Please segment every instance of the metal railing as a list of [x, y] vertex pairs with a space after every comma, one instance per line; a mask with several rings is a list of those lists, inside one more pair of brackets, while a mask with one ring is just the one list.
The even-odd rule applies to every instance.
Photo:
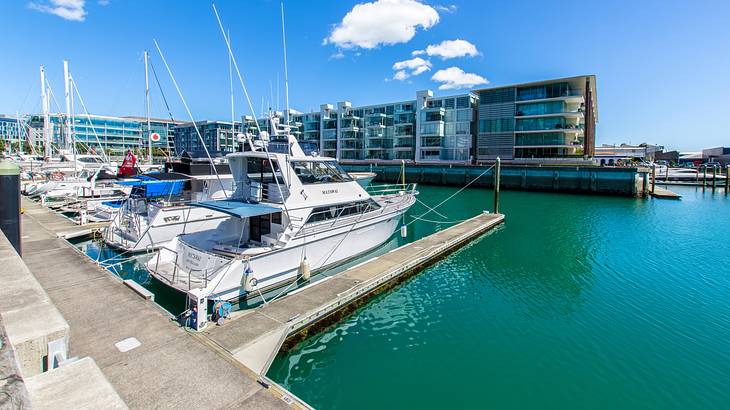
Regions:
[[409, 183], [407, 184], [393, 184], [371, 185], [366, 188], [366, 192], [372, 196], [377, 196], [396, 195], [408, 192], [412, 193], [416, 191], [417, 184], [413, 183]]

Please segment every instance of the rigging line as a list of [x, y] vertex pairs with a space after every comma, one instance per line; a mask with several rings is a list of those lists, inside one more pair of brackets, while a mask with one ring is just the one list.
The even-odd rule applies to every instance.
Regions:
[[[430, 210], [417, 217], [419, 218], [423, 217], [430, 213], [457, 195], [472, 184], [474, 182], [480, 178], [489, 171], [495, 167], [495, 165], [488, 168], [479, 175], [466, 184], [465, 186], [461, 188], [456, 192], [435, 206]], [[407, 226], [415, 222], [418, 219], [415, 219], [405, 225]]]
[[86, 107], [83, 99], [77, 87], [77, 83], [70, 74], [72, 80], [71, 84], [76, 93], [78, 97], [85, 114], [88, 122], [91, 127], [97, 142], [101, 148], [103, 158], [105, 162], [110, 162], [105, 152], [105, 147], [101, 144], [97, 131], [96, 133], [96, 128], [92, 123], [90, 115]]
[[[195, 130], [198, 136], [207, 156], [208, 156], [212, 168], [220, 185], [223, 186], [223, 184], [203, 138], [196, 123], [192, 114], [176, 81], [168, 64], [158, 44], [154, 38], [153, 40], [156, 47], [169, 74], [181, 100], [189, 116]], [[224, 195], [227, 200], [228, 198], [227, 191], [223, 190]]]
[[428, 209], [431, 210], [439, 216], [445, 219], [447, 219], [448, 218], [444, 215], [440, 213], [422, 201], [421, 201], [417, 198], [416, 197], [416, 201], [424, 206]]
[[[261, 137], [261, 130], [256, 119], [256, 115], [249, 95], [235, 57], [232, 51], [231, 45], [217, 10], [214, 3], [211, 4], [222, 34], [227, 46], [231, 60], [236, 70], [236, 72], [242, 87], [250, 110], [253, 116], [253, 122]], [[271, 160], [271, 156], [268, 150], [266, 142], [264, 140], [263, 147], [269, 163], [274, 180], [276, 182], [277, 188], [282, 195], [282, 205], [291, 225], [291, 218], [285, 200], [283, 200], [283, 192], [279, 183], [279, 179], [274, 168], [273, 164]], [[283, 177], [283, 170], [280, 163], [277, 162]], [[273, 124], [272, 123], [272, 131], [276, 131], [273, 128]]]
[[163, 91], [155, 70], [154, 65], [150, 60], [149, 64], [152, 70], [153, 75], [156, 83], [161, 94], [166, 108], [169, 116], [172, 121], [175, 121], [172, 113], [171, 112], [170, 108], [165, 95]]
[[[289, 125], [290, 121], [289, 91], [288, 74], [287, 59], [286, 36], [285, 31], [284, 8], [283, 0], [281, 2], [281, 10], [282, 32], [283, 49], [284, 65], [284, 77], [286, 113], [285, 115], [286, 125]], [[277, 88], [278, 86], [278, 78], [277, 80]], [[277, 92], [277, 100], [278, 98], [278, 90]]]

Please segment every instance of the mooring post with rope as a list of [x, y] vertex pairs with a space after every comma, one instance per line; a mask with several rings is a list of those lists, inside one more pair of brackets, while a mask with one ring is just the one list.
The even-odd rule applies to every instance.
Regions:
[[712, 181], [712, 188], [714, 192], [716, 188], [717, 174], [717, 167], [715, 166], [713, 166], [712, 171], [712, 176], [713, 180]]
[[654, 164], [652, 164], [652, 178], [651, 193], [654, 194], [655, 192], [656, 173], [656, 165]]
[[727, 165], [726, 167], [725, 182], [725, 195], [728, 195], [728, 191], [730, 188], [730, 165]]
[[496, 161], [494, 175], [494, 213], [497, 214], [499, 213], [500, 191], [501, 166], [501, 159], [497, 156]]

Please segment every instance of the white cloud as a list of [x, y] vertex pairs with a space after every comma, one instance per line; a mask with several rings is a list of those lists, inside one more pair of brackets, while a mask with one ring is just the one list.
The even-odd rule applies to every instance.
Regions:
[[415, 56], [415, 58], [394, 63], [392, 68], [397, 71], [394, 76], [393, 79], [402, 81], [412, 76], [418, 75], [431, 69], [431, 62]]
[[454, 40], [446, 40], [434, 45], [430, 45], [424, 50], [417, 50], [412, 52], [412, 55], [417, 55], [426, 54], [429, 56], [434, 56], [439, 57], [445, 60], [450, 58], [463, 57], [467, 56], [471, 57], [479, 55], [479, 53], [475, 45], [465, 40], [458, 39]]
[[479, 85], [487, 84], [490, 82], [485, 78], [473, 73], [466, 73], [461, 68], [455, 67], [450, 67], [450, 68], [439, 70], [430, 78], [436, 82], [443, 83], [437, 88], [440, 90], [456, 89], [465, 88], [470, 88]]
[[456, 12], [457, 8], [457, 6], [452, 4], [450, 5], [438, 5], [434, 6], [437, 10], [448, 13], [452, 13]]
[[84, 8], [85, 6], [85, 0], [49, 0], [48, 2], [40, 3], [31, 2], [27, 5], [30, 9], [46, 13], [53, 14], [67, 20], [76, 21], [84, 21], [87, 13]]
[[397, 80], [402, 81], [408, 78], [409, 76], [404, 69], [403, 70], [397, 71], [393, 77], [393, 79]]
[[344, 49], [357, 48], [372, 49], [382, 45], [389, 45], [408, 42], [414, 37], [417, 28], [428, 29], [438, 23], [440, 14], [432, 7], [414, 0], [377, 0], [373, 2], [357, 4], [345, 16], [340, 23], [335, 26], [329, 36], [324, 40], [322, 44], [333, 44]]

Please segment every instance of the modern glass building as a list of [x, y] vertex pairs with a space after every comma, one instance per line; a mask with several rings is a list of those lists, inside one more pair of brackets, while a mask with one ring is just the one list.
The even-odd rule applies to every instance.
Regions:
[[596, 79], [594, 75], [575, 77], [475, 90], [479, 97], [478, 120], [478, 135], [476, 145], [476, 160], [493, 160], [498, 156], [503, 159], [524, 161], [566, 158], [590, 158], [594, 155], [595, 139], [595, 125], [597, 121], [597, 106]]
[[330, 104], [321, 104], [319, 112], [299, 113], [292, 115], [293, 123], [298, 129], [297, 137], [301, 141], [313, 143], [318, 147], [321, 155], [344, 160], [397, 160], [426, 161], [469, 162], [473, 155], [472, 149], [476, 134], [474, 119], [477, 113], [478, 97], [473, 93], [435, 98], [430, 90], [417, 92], [415, 100], [363, 106], [354, 106], [348, 101], [339, 102], [336, 107]]
[[[98, 151], [103, 148], [109, 153], [119, 155], [124, 154], [127, 150], [142, 151], [146, 149], [148, 135], [155, 133], [160, 135], [159, 141], [153, 141], [152, 146], [172, 153], [171, 139], [176, 125], [182, 122], [160, 119], [150, 119], [151, 134], [147, 129], [147, 119], [140, 117], [116, 117], [96, 115], [84, 116], [74, 116], [72, 130], [75, 141], [81, 145]], [[61, 114], [50, 114], [52, 137], [52, 142], [55, 147], [62, 147], [67, 138], [66, 116]], [[29, 119], [30, 126], [36, 135], [42, 135], [44, 119], [42, 114], [32, 114]]]
[[19, 136], [24, 139], [24, 135], [23, 135], [18, 123], [17, 119], [3, 116], [0, 116], [0, 139], [6, 143], [6, 145], [11, 143], [13, 144], [17, 144]]
[[178, 155], [185, 151], [190, 153], [194, 152], [196, 153], [204, 150], [197, 132], [199, 132], [205, 144], [206, 148], [210, 151], [214, 151], [233, 152], [238, 150], [239, 145], [237, 135], [241, 130], [241, 123], [237, 121], [234, 125], [230, 122], [218, 121], [208, 121], [206, 120], [193, 123], [186, 123], [176, 126], [174, 130], [174, 144], [175, 150]]

